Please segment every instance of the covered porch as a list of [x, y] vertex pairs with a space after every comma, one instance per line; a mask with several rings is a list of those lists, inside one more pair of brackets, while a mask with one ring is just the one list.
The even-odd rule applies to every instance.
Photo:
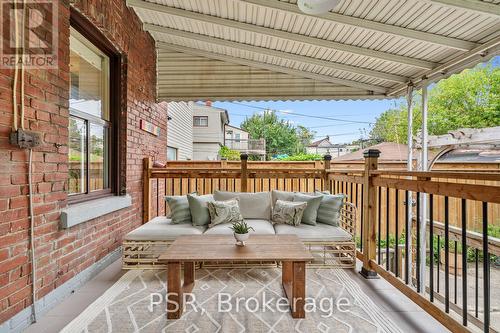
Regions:
[[[21, 114], [6, 115], [2, 125], [7, 176], [0, 192], [4, 247], [0, 247], [0, 282], [0, 332], [18, 332], [179, 331], [266, 331], [445, 332], [500, 332], [498, 259], [500, 242], [489, 235], [489, 227], [500, 222], [500, 174], [497, 169], [469, 171], [429, 170], [427, 123], [427, 90], [431, 84], [500, 55], [500, 3], [483, 0], [340, 1], [333, 9], [317, 16], [301, 12], [296, 1], [274, 0], [173, 1], [167, 0], [103, 0], [59, 3], [59, 69], [26, 70], [27, 89], [19, 89], [22, 102], [18, 102], [16, 79], [10, 69], [1, 73], [0, 86], [13, 95], [13, 105], [20, 104]], [[165, 268], [150, 244], [127, 243], [126, 234], [168, 211], [165, 195], [212, 194], [217, 190], [246, 193], [279, 191], [344, 193], [351, 208], [354, 270], [328, 267], [340, 257], [328, 244], [306, 244], [319, 266], [308, 268], [308, 291], [312, 297], [344, 295], [353, 307], [325, 321], [317, 312], [304, 320], [293, 320], [288, 313], [254, 316], [244, 312], [213, 318], [219, 311], [210, 301], [212, 294], [227, 289], [248, 296], [266, 291], [279, 295], [275, 282], [281, 277], [277, 266], [236, 268], [202, 267], [195, 272], [199, 282], [194, 292], [200, 294], [203, 312], [189, 311], [177, 323], [166, 319], [164, 302], [147, 309], [152, 293], [164, 294], [167, 283]], [[168, 102], [188, 101], [363, 100], [406, 98], [408, 109], [408, 163], [405, 170], [391, 170], [378, 161], [380, 151], [366, 150], [363, 163], [334, 163], [328, 155], [322, 160], [305, 162], [249, 162], [244, 154], [240, 161], [166, 161]], [[70, 68], [70, 36], [93, 41], [88, 49], [108, 58], [110, 71], [107, 118], [85, 117], [85, 111], [71, 110]], [[95, 121], [110, 131], [108, 175], [103, 172], [98, 195], [89, 188], [71, 194], [73, 161], [69, 155], [70, 122], [77, 118], [87, 123]], [[25, 125], [42, 137], [41, 145], [27, 149], [9, 144], [8, 136]], [[419, 164], [414, 166], [413, 101], [420, 90], [423, 122], [420, 139]], [[90, 138], [86, 146], [87, 166], [79, 177], [82, 185], [90, 187]]]

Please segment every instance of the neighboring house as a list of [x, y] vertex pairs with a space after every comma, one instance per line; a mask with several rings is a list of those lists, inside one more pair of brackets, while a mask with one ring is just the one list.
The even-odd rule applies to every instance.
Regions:
[[170, 102], [167, 109], [169, 119], [167, 125], [167, 160], [193, 160], [193, 116], [192, 103], [180, 102]]
[[388, 162], [402, 162], [406, 163], [408, 154], [408, 145], [391, 142], [383, 142], [378, 144], [358, 150], [354, 152], [337, 157], [333, 156], [334, 161], [364, 161], [363, 152], [369, 149], [376, 149], [380, 151], [379, 161]]
[[225, 144], [228, 148], [252, 155], [260, 156], [262, 160], [265, 160], [266, 152], [265, 139], [251, 139], [248, 132], [240, 128], [230, 125], [225, 125]]
[[330, 154], [333, 158], [341, 156], [350, 153], [358, 147], [350, 145], [340, 144], [332, 144], [329, 139], [329, 136], [327, 136], [320, 140], [316, 141], [312, 143], [306, 147], [306, 152], [309, 154], [318, 154], [323, 155]]
[[265, 159], [265, 139], [249, 139], [249, 133], [235, 126], [229, 125], [229, 117], [226, 110], [212, 106], [210, 100], [203, 104], [199, 104], [192, 102], [172, 102], [168, 103], [168, 109], [167, 154], [167, 160], [216, 160], [220, 159], [219, 152], [220, 148], [225, 145], [231, 149], [237, 150], [243, 153], [260, 156], [262, 160]]
[[193, 160], [215, 160], [219, 159], [219, 150], [224, 144], [225, 127], [229, 122], [229, 117], [227, 111], [223, 109], [214, 107], [210, 104], [212, 103], [208, 101], [203, 105], [195, 103], [190, 103], [192, 108], [193, 148]]

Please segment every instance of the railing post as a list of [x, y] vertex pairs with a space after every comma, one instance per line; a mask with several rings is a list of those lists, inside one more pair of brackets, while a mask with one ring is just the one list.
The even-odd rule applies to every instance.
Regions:
[[332, 156], [328, 154], [327, 154], [325, 155], [324, 156], [324, 186], [323, 190], [327, 191], [331, 193], [331, 183], [329, 179], [329, 176], [327, 171], [329, 170], [331, 166], [331, 162]]
[[150, 218], [150, 208], [151, 192], [150, 175], [150, 171], [152, 164], [151, 157], [147, 157], [143, 159], [143, 223], [149, 222]]
[[248, 155], [244, 153], [243, 152], [240, 156], [241, 164], [241, 192], [248, 192], [248, 168], [247, 170]]
[[368, 279], [378, 278], [377, 273], [370, 268], [369, 262], [376, 259], [376, 233], [377, 203], [377, 192], [375, 187], [373, 186], [372, 179], [370, 172], [378, 169], [378, 158], [380, 155], [380, 151], [375, 149], [370, 149], [364, 152], [365, 163], [364, 178], [363, 201], [363, 211], [361, 225], [363, 229], [363, 235], [362, 239], [363, 245], [363, 266], [360, 272], [362, 276]]

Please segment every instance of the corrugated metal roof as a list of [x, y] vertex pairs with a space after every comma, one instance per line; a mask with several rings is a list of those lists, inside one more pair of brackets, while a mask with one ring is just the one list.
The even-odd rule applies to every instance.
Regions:
[[401, 95], [410, 81], [417, 87], [422, 84], [422, 76], [432, 81], [450, 75], [456, 71], [487, 59], [500, 52], [500, 1], [488, 1], [470, 0], [476, 4], [464, 9], [463, 1], [455, 2], [448, 0], [342, 0], [331, 13], [320, 16], [310, 16], [300, 12], [295, 1], [261, 0], [127, 0], [158, 44], [158, 96], [163, 100], [214, 99], [358, 99]]

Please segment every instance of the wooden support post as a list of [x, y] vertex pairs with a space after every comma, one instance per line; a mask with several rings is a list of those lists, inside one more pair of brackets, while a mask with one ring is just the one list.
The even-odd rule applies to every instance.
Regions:
[[150, 156], [143, 159], [143, 223], [149, 222], [150, 218], [150, 208], [151, 192], [150, 175], [150, 171], [152, 163]]
[[362, 220], [363, 235], [362, 239], [363, 245], [363, 253], [364, 257], [362, 270], [360, 272], [362, 276], [368, 279], [373, 278], [378, 278], [377, 274], [370, 266], [370, 260], [376, 260], [376, 230], [377, 208], [377, 191], [373, 184], [370, 172], [378, 169], [378, 158], [380, 155], [380, 151], [375, 149], [370, 149], [364, 152], [365, 163], [363, 195]]
[[331, 193], [331, 184], [328, 173], [327, 171], [329, 170], [331, 166], [331, 162], [332, 156], [328, 154], [324, 155], [324, 186], [323, 190], [327, 191]]
[[241, 164], [241, 192], [248, 192], [248, 168], [247, 170], [248, 155], [244, 153], [243, 152], [240, 156]]

